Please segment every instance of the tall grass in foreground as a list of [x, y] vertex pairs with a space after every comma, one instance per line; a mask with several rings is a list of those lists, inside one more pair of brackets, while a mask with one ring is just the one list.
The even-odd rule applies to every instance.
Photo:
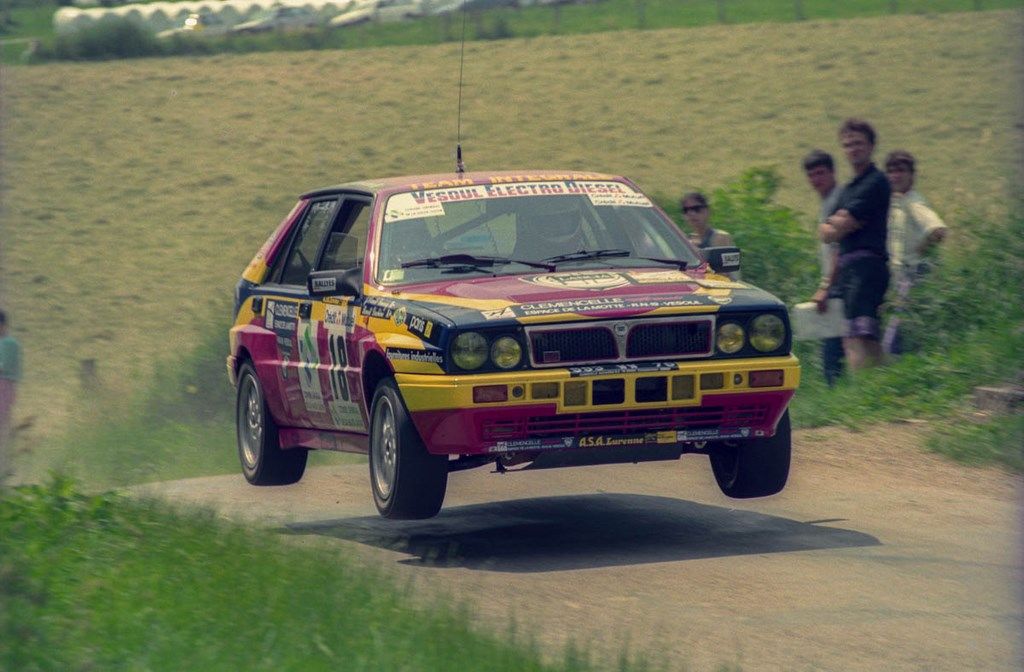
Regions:
[[[66, 479], [54, 478], [48, 484], [0, 492], [0, 669], [24, 672], [51, 670], [252, 670], [344, 670], [474, 671], [595, 670], [588, 654], [575, 647], [567, 650], [563, 665], [543, 664], [536, 645], [512, 627], [503, 638], [477, 633], [470, 613], [437, 597], [426, 604], [378, 570], [354, 562], [333, 550], [297, 546], [274, 536], [231, 525], [205, 512], [174, 512], [157, 503], [135, 501], [115, 495], [84, 496]], [[649, 669], [642, 659], [634, 664], [624, 655], [617, 670]]]

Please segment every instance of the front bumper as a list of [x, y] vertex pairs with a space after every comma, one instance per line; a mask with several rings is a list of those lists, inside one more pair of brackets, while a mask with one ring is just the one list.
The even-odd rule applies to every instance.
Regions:
[[[413, 421], [431, 454], [496, 454], [574, 448], [692, 443], [698, 441], [771, 437], [800, 381], [799, 360], [791, 356], [780, 357], [597, 367], [454, 376], [399, 374], [395, 377]], [[473, 402], [473, 389], [480, 386], [505, 387], [507, 400], [498, 402]]]

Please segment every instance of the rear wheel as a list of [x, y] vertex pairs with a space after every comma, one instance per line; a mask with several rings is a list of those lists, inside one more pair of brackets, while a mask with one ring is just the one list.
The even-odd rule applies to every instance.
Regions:
[[238, 451], [243, 473], [248, 482], [255, 485], [283, 485], [295, 483], [302, 478], [306, 465], [308, 450], [300, 448], [282, 450], [279, 444], [277, 425], [269, 411], [262, 386], [251, 363], [247, 362], [239, 370], [236, 401], [236, 423]]
[[709, 454], [713, 473], [722, 492], [731, 498], [751, 498], [772, 495], [781, 491], [787, 482], [791, 456], [791, 431], [788, 409], [780, 419], [774, 437], [734, 442], [721, 442], [714, 446]]
[[448, 471], [448, 459], [446, 455], [433, 455], [428, 453], [406, 410], [393, 378], [385, 378], [377, 386], [371, 408], [371, 425], [369, 466], [371, 487], [377, 509], [383, 517], [395, 519], [419, 519], [433, 517], [440, 510], [446, 490]]

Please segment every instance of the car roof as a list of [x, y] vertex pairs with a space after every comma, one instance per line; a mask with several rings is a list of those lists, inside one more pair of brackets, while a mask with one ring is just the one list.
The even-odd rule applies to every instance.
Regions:
[[482, 184], [580, 180], [620, 181], [632, 184], [630, 180], [618, 175], [574, 170], [540, 169], [524, 170], [505, 171], [480, 171], [461, 173], [444, 173], [380, 178], [355, 181], [318, 189], [303, 194], [302, 198], [306, 199], [342, 193], [360, 193], [373, 196], [420, 189], [453, 188]]

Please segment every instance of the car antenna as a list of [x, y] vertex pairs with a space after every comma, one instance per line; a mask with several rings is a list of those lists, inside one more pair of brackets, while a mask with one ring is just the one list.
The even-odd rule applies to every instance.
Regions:
[[459, 176], [465, 173], [461, 143], [461, 113], [462, 99], [464, 58], [466, 29], [466, 0], [462, 4], [462, 29], [460, 53], [460, 65], [458, 89], [457, 130], [456, 168], [456, 172]]

